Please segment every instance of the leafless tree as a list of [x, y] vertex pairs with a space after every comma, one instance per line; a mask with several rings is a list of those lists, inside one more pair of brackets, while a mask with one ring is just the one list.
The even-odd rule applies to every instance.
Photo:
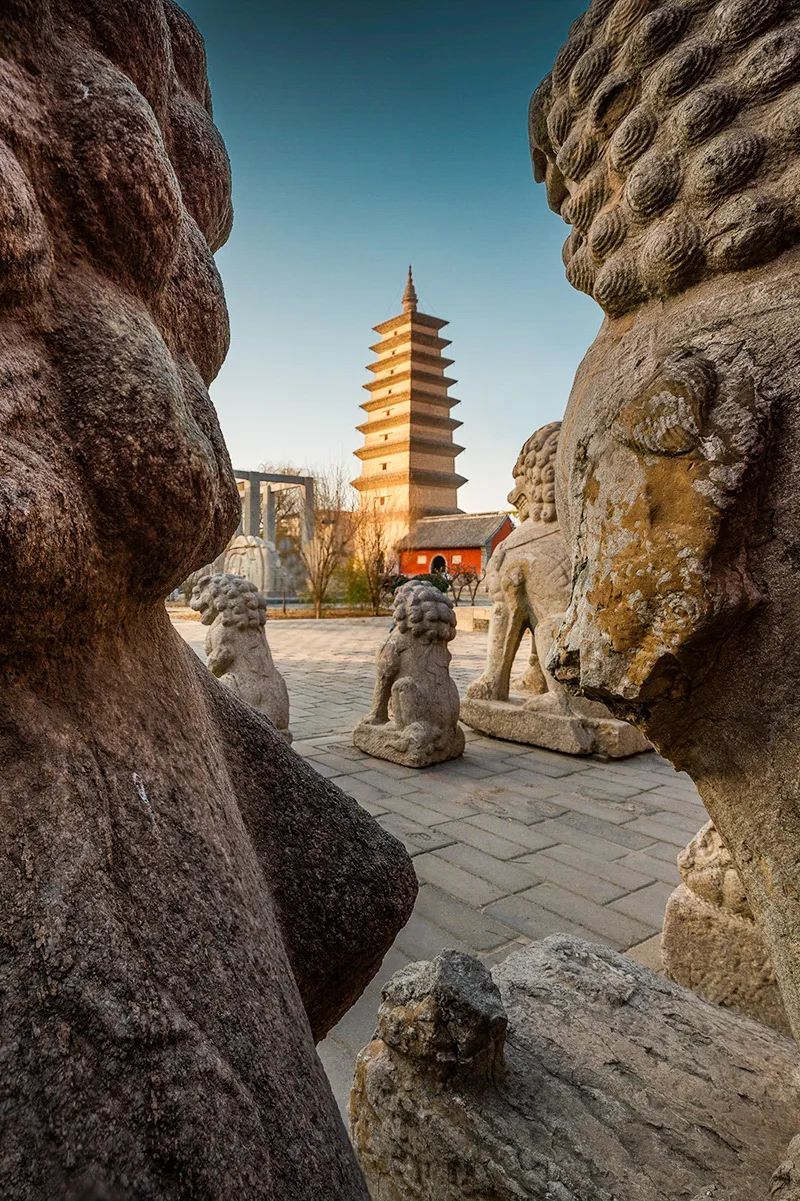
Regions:
[[358, 517], [355, 511], [355, 496], [343, 465], [335, 465], [313, 474], [315, 481], [315, 507], [311, 537], [300, 546], [299, 554], [306, 572], [316, 618], [320, 617], [334, 574], [352, 553], [358, 525]]
[[474, 606], [477, 594], [481, 584], [485, 578], [485, 569], [479, 573], [471, 568], [460, 571], [450, 579], [450, 586], [454, 596], [456, 605], [460, 604], [463, 593], [467, 590], [470, 600], [470, 604]]
[[354, 542], [356, 563], [364, 578], [373, 614], [377, 616], [380, 612], [387, 576], [395, 571], [394, 548], [389, 546], [386, 536], [386, 525], [385, 516], [380, 510], [374, 498], [363, 498], [358, 513], [358, 518], [354, 533]]

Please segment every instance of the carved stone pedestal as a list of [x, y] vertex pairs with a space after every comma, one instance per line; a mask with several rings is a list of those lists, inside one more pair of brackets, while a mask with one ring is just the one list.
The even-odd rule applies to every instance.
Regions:
[[789, 1146], [797, 1125], [796, 1047], [781, 1035], [729, 1011], [716, 1008], [613, 951], [559, 935], [513, 955], [491, 973], [476, 961], [452, 951], [402, 970], [385, 986], [376, 1037], [359, 1055], [350, 1105], [351, 1133], [374, 1201], [639, 1201], [765, 1201], [770, 1194], [795, 1201], [795, 1171]]
[[353, 730], [353, 745], [368, 755], [404, 766], [423, 768], [460, 757], [464, 753], [465, 741], [463, 732], [457, 725], [452, 732], [448, 741], [433, 744], [422, 735], [417, 738], [415, 732], [409, 733], [392, 721], [376, 725], [365, 719]]
[[641, 733], [628, 723], [611, 718], [607, 713], [603, 716], [582, 716], [575, 712], [561, 712], [528, 697], [512, 695], [505, 701], [481, 699], [467, 696], [461, 703], [461, 720], [475, 730], [489, 736], [575, 755], [597, 755], [609, 758], [624, 758], [650, 750], [650, 745]]

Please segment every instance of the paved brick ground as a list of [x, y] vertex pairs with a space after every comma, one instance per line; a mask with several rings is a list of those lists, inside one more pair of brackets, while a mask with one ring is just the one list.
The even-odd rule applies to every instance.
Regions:
[[[430, 957], [446, 946], [467, 949], [492, 964], [528, 941], [563, 930], [625, 950], [645, 944], [660, 932], [665, 901], [677, 881], [676, 855], [707, 819], [692, 783], [653, 753], [617, 763], [580, 759], [469, 734], [464, 759], [420, 772], [371, 759], [351, 746], [350, 731], [370, 705], [373, 656], [389, 625], [385, 620], [272, 621], [268, 628], [271, 648], [289, 686], [295, 749], [360, 803], [405, 844], [414, 860], [421, 887], [414, 915], [388, 955], [379, 976], [320, 1048], [340, 1106], [345, 1107], [356, 1052], [371, 1038], [382, 984], [394, 970], [413, 960]], [[453, 674], [461, 691], [483, 668], [486, 633], [461, 633], [453, 644]], [[201, 655], [204, 627], [179, 620], [179, 631]]]

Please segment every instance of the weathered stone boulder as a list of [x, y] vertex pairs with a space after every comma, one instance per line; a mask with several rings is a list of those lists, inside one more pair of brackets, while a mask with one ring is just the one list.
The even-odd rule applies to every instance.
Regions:
[[[571, 569], [569, 552], [559, 528], [555, 504], [555, 462], [561, 425], [556, 421], [535, 432], [521, 450], [514, 469], [514, 487], [507, 500], [520, 513], [521, 523], [495, 550], [487, 567], [486, 586], [493, 600], [486, 667], [481, 677], [470, 685], [461, 704], [461, 719], [475, 730], [496, 737], [576, 755], [596, 754], [609, 758], [627, 757], [649, 749], [649, 743], [635, 727], [616, 719], [599, 703], [571, 696], [545, 667], [553, 640], [569, 602]], [[517, 653], [525, 635], [531, 636], [531, 656], [524, 676], [512, 685], [511, 674]]]
[[707, 1001], [736, 1009], [787, 1034], [790, 1030], [771, 960], [760, 931], [754, 920], [738, 872], [713, 823], [709, 823], [677, 858], [683, 881], [668, 900], [661, 945], [663, 964], [669, 978], [696, 992]]
[[240, 518], [237, 491], [208, 390], [229, 344], [226, 308], [213, 256], [231, 226], [230, 167], [212, 118], [203, 44], [189, 18], [170, 0], [2, 0], [0, 15], [0, 884], [0, 1190], [7, 1201], [226, 1201], [232, 1199], [365, 1201], [366, 1189], [313, 1046], [362, 992], [411, 909], [416, 885], [406, 853], [366, 813], [292, 754], [269, 721], [220, 685], [170, 626], [163, 599], [183, 580], [222, 551]]
[[[457, 952], [445, 952], [430, 964], [410, 965], [385, 986], [375, 1039], [359, 1055], [350, 1104], [351, 1131], [374, 1201], [685, 1201], [767, 1201], [771, 1178], [796, 1127], [798, 1099], [796, 1047], [790, 1040], [738, 1015], [712, 1006], [621, 955], [560, 935], [515, 954], [491, 972]], [[790, 1181], [793, 1169], [787, 1161], [780, 1171]]]
[[789, 0], [713, 0], [681, 5], [595, 0], [578, 20], [530, 107], [534, 171], [546, 184], [551, 205], [573, 228], [564, 250], [568, 278], [601, 304], [607, 316], [576, 377], [562, 428], [556, 467], [557, 510], [572, 558], [570, 605], [547, 666], [560, 682], [639, 725], [660, 752], [691, 776], [735, 863], [769, 952], [794, 1034], [800, 1037], [800, 705], [800, 541], [800, 156], [795, 135], [800, 77], [800, 12]]
[[411, 580], [396, 591], [393, 610], [394, 624], [388, 638], [378, 652], [372, 711], [357, 726], [353, 733], [354, 745], [370, 755], [411, 767], [422, 767], [456, 758], [463, 754], [466, 739], [459, 725], [459, 694], [448, 669], [452, 659], [447, 645], [457, 634], [453, 601], [428, 582]]

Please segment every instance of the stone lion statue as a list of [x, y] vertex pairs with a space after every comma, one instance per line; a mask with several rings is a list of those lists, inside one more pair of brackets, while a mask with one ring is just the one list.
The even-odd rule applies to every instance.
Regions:
[[[571, 561], [557, 521], [555, 501], [555, 463], [561, 422], [551, 423], [535, 432], [523, 447], [514, 468], [514, 487], [507, 499], [520, 515], [521, 523], [495, 550], [487, 567], [486, 586], [493, 602], [486, 667], [481, 677], [470, 685], [461, 708], [462, 721], [483, 733], [575, 754], [601, 753], [618, 758], [647, 749], [647, 742], [627, 724], [612, 719], [604, 706], [574, 697], [544, 667], [569, 601]], [[533, 644], [527, 671], [514, 687], [519, 696], [511, 699], [511, 672], [524, 635], [529, 634]]]
[[186, 14], [168, 0], [6, 0], [0, 6], [0, 609], [0, 796], [3, 814], [0, 842], [2, 1112], [0, 1178], [9, 1201], [312, 1197], [366, 1201], [367, 1193], [314, 1046], [361, 994], [411, 910], [417, 887], [408, 855], [364, 811], [290, 752], [269, 721], [219, 684], [170, 625], [163, 600], [182, 580], [220, 554], [237, 526], [241, 507], [208, 389], [228, 350], [228, 317], [213, 254], [226, 240], [232, 221], [229, 163], [212, 118], [203, 42]]
[[205, 642], [207, 665], [214, 676], [246, 703], [268, 716], [288, 743], [292, 741], [289, 725], [289, 697], [284, 679], [275, 666], [265, 632], [267, 600], [250, 580], [232, 574], [202, 575], [195, 583], [190, 606], [200, 613], [203, 624], [210, 626]]
[[[800, 109], [800, 19], [796, 4], [777, 0], [711, 0], [689, 4], [596, 0], [578, 21], [531, 105], [531, 139], [535, 174], [546, 183], [551, 206], [573, 227], [565, 249], [568, 278], [600, 302], [608, 317], [578, 372], [563, 425], [556, 470], [557, 506], [573, 559], [571, 601], [549, 663], [559, 680], [638, 722], [664, 755], [691, 774], [740, 874], [752, 912], [764, 935], [795, 1036], [800, 1038], [800, 708], [800, 586], [800, 198], [797, 132]], [[800, 1197], [800, 1187], [780, 1180], [774, 1195]]]
[[568, 600], [569, 561], [557, 521], [555, 506], [555, 459], [561, 422], [551, 423], [534, 433], [521, 450], [513, 471], [514, 485], [507, 502], [520, 514], [520, 526], [496, 548], [488, 564], [485, 586], [493, 602], [487, 665], [482, 677], [469, 686], [468, 697], [507, 701], [514, 661], [525, 633], [531, 633], [535, 643], [525, 677], [518, 683], [521, 690], [547, 699], [559, 712], [569, 712], [568, 694], [542, 668]]
[[394, 628], [377, 655], [377, 676], [371, 713], [354, 729], [354, 745], [371, 755], [413, 767], [421, 767], [459, 757], [464, 751], [465, 739], [458, 722], [459, 710], [458, 692], [449, 672], [451, 656], [447, 646], [456, 634], [456, 620], [452, 600], [430, 583], [412, 580], [397, 590], [394, 602]]

